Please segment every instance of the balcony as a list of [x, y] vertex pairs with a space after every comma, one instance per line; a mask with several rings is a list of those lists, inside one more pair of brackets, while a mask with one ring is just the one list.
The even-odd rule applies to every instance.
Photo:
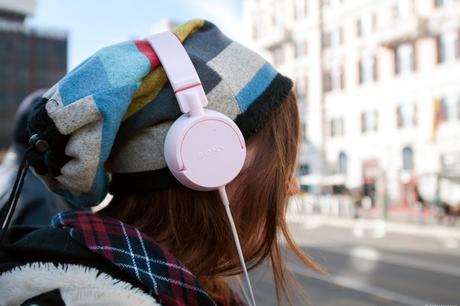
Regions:
[[292, 34], [290, 30], [286, 28], [278, 28], [272, 30], [265, 33], [257, 40], [257, 44], [262, 48], [269, 49], [276, 47], [292, 40]]
[[411, 16], [408, 18], [395, 20], [390, 24], [383, 28], [378, 31], [377, 38], [378, 42], [382, 45], [389, 48], [393, 48], [403, 43], [412, 41], [418, 38], [424, 37], [429, 35], [427, 24], [427, 19], [423, 17], [417, 16]]
[[434, 35], [440, 34], [447, 31], [456, 30], [460, 30], [460, 2], [455, 2], [455, 3], [441, 7], [437, 9], [430, 15], [427, 26], [429, 31]]

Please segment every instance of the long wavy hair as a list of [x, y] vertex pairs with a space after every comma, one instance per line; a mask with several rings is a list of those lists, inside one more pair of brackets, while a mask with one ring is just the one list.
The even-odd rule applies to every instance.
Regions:
[[[288, 288], [292, 280], [285, 264], [285, 259], [281, 251], [280, 240], [283, 235], [287, 245], [304, 264], [318, 272], [322, 269], [305, 255], [292, 238], [285, 220], [285, 214], [290, 193], [290, 183], [295, 174], [301, 137], [299, 114], [295, 95], [291, 92], [259, 131], [249, 139], [247, 146], [256, 148], [255, 157], [250, 165], [240, 173], [233, 184], [237, 184], [237, 192], [233, 193], [231, 207], [245, 258], [249, 269], [255, 268], [267, 259], [271, 262], [278, 304], [283, 296], [292, 305]], [[195, 191], [180, 185], [174, 187], [145, 194], [136, 194], [114, 197], [109, 205], [101, 213], [118, 219], [136, 227], [164, 246], [184, 264], [200, 281], [213, 298], [225, 305], [229, 305], [232, 294], [230, 288], [225, 281], [226, 277], [242, 273], [229, 224], [217, 191], [207, 192]]]

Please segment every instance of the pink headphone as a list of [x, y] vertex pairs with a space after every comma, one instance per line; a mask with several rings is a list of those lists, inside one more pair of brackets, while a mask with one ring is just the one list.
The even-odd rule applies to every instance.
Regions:
[[166, 136], [164, 148], [165, 159], [168, 167], [177, 180], [189, 188], [202, 191], [218, 190], [226, 211], [243, 271], [247, 282], [250, 298], [249, 298], [243, 286], [242, 288], [249, 305], [256, 306], [252, 288], [248, 274], [236, 229], [230, 210], [230, 206], [225, 189], [225, 185], [232, 181], [242, 169], [246, 155], [246, 148], [244, 138], [240, 130], [233, 120], [221, 113], [216, 111], [205, 109], [208, 104], [207, 98], [198, 75], [185, 49], [176, 36], [170, 32], [164, 32], [146, 38], [154, 50], [163, 66], [173, 89], [183, 115], [172, 124]]
[[245, 160], [246, 148], [243, 136], [237, 125], [230, 118], [219, 112], [203, 108], [209, 104], [197, 73], [185, 49], [176, 36], [170, 32], [163, 32], [147, 38], [160, 60], [174, 91], [181, 110], [184, 114], [175, 121], [169, 130], [165, 140], [164, 151], [167, 166], [179, 182], [192, 189], [203, 191], [215, 190], [227, 184], [235, 178], [241, 170]]

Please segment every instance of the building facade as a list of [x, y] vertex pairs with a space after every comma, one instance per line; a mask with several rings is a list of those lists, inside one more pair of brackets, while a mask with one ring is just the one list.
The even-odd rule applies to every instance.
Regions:
[[[290, 0], [282, 1], [260, 0], [245, 0], [245, 18], [253, 40], [261, 48], [265, 49], [274, 65], [295, 80], [305, 131], [305, 140], [301, 155], [301, 172], [322, 178], [333, 177], [332, 181], [352, 189], [360, 188], [377, 202], [388, 199], [395, 205], [409, 205], [414, 199], [414, 187], [428, 198], [433, 196], [436, 183], [423, 183], [432, 175], [448, 176], [458, 166], [460, 159], [460, 65], [460, 0]], [[306, 178], [306, 183], [313, 181]]]
[[32, 0], [0, 0], [0, 120], [0, 148], [5, 148], [10, 142], [15, 111], [20, 103], [28, 94], [37, 89], [50, 87], [66, 73], [67, 67], [67, 36], [65, 32], [49, 29], [45, 30], [29, 28], [24, 23], [25, 18], [34, 12], [36, 3]]

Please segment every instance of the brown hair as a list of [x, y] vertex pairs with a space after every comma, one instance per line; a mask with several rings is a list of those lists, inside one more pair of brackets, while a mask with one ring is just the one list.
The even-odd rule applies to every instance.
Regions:
[[[318, 272], [321, 268], [308, 258], [295, 243], [288, 230], [285, 218], [285, 212], [289, 195], [289, 183], [295, 174], [296, 164], [300, 141], [300, 129], [299, 114], [295, 95], [291, 92], [286, 99], [271, 116], [268, 121], [248, 142], [248, 147], [255, 146], [256, 154], [252, 163], [238, 175], [235, 183], [240, 187], [232, 199], [231, 206], [245, 258], [250, 270], [270, 257], [278, 302], [283, 294], [290, 305], [288, 285], [289, 274], [286, 270], [279, 244], [279, 233], [283, 234], [289, 247], [303, 263]], [[108, 207], [100, 213], [119, 219], [136, 227], [163, 245], [173, 254], [193, 273], [197, 276], [211, 296], [227, 305], [231, 296], [231, 291], [224, 281], [224, 277], [242, 273], [225, 211], [217, 192], [202, 192], [191, 190], [181, 185], [175, 187], [150, 193], [114, 197]]]

